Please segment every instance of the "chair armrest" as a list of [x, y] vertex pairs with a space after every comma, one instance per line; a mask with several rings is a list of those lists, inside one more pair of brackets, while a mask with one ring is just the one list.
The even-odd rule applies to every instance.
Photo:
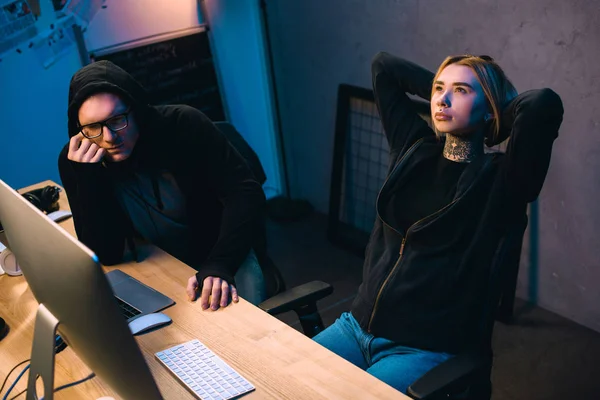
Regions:
[[464, 353], [453, 357], [438, 365], [432, 369], [408, 387], [408, 394], [411, 398], [427, 400], [441, 398], [446, 398], [446, 393], [463, 389], [462, 386], [481, 378], [482, 375], [487, 374], [489, 380], [489, 372], [491, 365], [491, 357], [482, 354]]
[[330, 284], [320, 281], [313, 281], [308, 283], [295, 287], [270, 298], [264, 301], [258, 305], [261, 309], [272, 315], [276, 315], [285, 312], [294, 310], [306, 305], [313, 303], [327, 296], [333, 292], [333, 288]]

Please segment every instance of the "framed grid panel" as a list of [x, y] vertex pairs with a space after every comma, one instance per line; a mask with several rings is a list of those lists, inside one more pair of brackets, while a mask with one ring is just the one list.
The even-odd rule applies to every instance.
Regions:
[[376, 217], [376, 210], [375, 206], [378, 193], [385, 179], [389, 163], [389, 148], [381, 125], [372, 90], [343, 84], [339, 85], [330, 199], [328, 237], [331, 242], [354, 252], [362, 256], [372, 227]]
[[[378, 194], [386, 178], [390, 166], [389, 147], [382, 126], [372, 90], [354, 86], [343, 84], [338, 87], [338, 97], [331, 185], [328, 232], [328, 239], [334, 244], [345, 248], [362, 257], [372, 228], [376, 218], [376, 203]], [[416, 110], [428, 123], [429, 102], [415, 101]]]

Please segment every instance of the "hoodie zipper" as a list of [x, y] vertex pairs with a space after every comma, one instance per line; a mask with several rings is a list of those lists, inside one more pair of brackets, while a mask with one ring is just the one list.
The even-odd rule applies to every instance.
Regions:
[[[399, 252], [399, 256], [390, 273], [386, 277], [381, 287], [376, 298], [375, 304], [369, 320], [368, 327], [367, 331], [370, 332], [372, 322], [375, 312], [377, 308], [380, 296], [383, 289], [386, 285], [391, 275], [396, 268], [402, 258], [406, 240], [406, 235], [403, 235], [402, 243]], [[411, 154], [417, 146], [417, 145], [424, 140], [421, 138], [411, 146], [397, 163], [391, 172], [386, 178], [378, 194], [376, 202], [377, 209], [377, 213], [379, 216], [378, 206], [379, 202], [379, 198], [383, 189], [386, 185], [389, 180], [394, 174], [399, 165], [402, 163], [405, 158]], [[398, 230], [386, 223], [383, 218], [380, 217], [382, 223], [392, 230], [399, 234], [401, 234]]]
[[[397, 268], [402, 260], [407, 238], [410, 231], [414, 226], [428, 219], [433, 218], [444, 211], [458, 201], [463, 198], [468, 189], [461, 196], [434, 213], [419, 220], [411, 225], [403, 236], [402, 242], [399, 251], [399, 257], [391, 270], [386, 277], [378, 292], [372, 312], [369, 321], [366, 332], [371, 333], [371, 327], [379, 302], [381, 295], [390, 278]], [[409, 148], [409, 149], [398, 163], [390, 175], [392, 175], [396, 168], [413, 149], [419, 141]], [[397, 233], [401, 234], [398, 230], [392, 227], [381, 218], [383, 224]], [[389, 178], [389, 175], [382, 187], [382, 190]], [[487, 164], [482, 167], [482, 171]], [[381, 195], [381, 189], [379, 193]]]
[[[433, 218], [444, 211], [462, 198], [464, 194], [434, 213], [421, 219], [414, 223], [407, 229], [406, 233], [403, 238], [399, 251], [399, 256], [394, 266], [388, 274], [385, 279], [378, 292], [374, 306], [370, 317], [368, 326], [367, 330], [370, 334], [373, 319], [378, 307], [379, 300], [383, 291], [390, 279], [393, 274], [399, 265], [403, 257], [408, 234], [413, 227], [418, 224], [428, 219]], [[388, 227], [390, 226], [386, 224]]]

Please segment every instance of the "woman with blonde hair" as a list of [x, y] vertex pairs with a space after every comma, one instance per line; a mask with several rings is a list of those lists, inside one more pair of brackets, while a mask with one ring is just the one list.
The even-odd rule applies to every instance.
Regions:
[[[334, 323], [313, 339], [319, 343], [404, 393], [411, 384], [430, 369], [458, 353], [467, 351], [479, 342], [477, 327], [483, 315], [490, 267], [499, 241], [528, 203], [536, 199], [542, 187], [550, 161], [552, 147], [562, 121], [563, 109], [560, 97], [550, 89], [530, 90], [519, 95], [498, 64], [488, 56], [459, 55], [446, 58], [435, 74], [409, 61], [380, 52], [372, 62], [373, 89], [392, 159], [386, 181], [380, 191], [376, 204], [377, 216], [365, 254], [363, 280], [350, 312], [343, 313]], [[407, 92], [430, 101], [433, 130], [418, 114]], [[484, 152], [484, 145], [493, 146], [508, 139], [506, 153]]]

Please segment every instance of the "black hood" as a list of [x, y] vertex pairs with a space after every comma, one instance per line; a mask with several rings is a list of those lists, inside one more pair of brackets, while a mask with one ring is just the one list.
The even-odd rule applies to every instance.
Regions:
[[[152, 170], [154, 150], [158, 136], [155, 132], [159, 132], [161, 119], [156, 108], [149, 104], [147, 91], [130, 74], [110, 61], [102, 60], [88, 65], [77, 71], [73, 76], [70, 83], [68, 105], [68, 133], [70, 138], [78, 134], [78, 113], [82, 103], [92, 95], [105, 92], [117, 94], [130, 106], [136, 121], [139, 131], [139, 137], [132, 154], [126, 161], [115, 163], [103, 163], [104, 167], [111, 173], [113, 177], [124, 176], [132, 171], [132, 167], [148, 167]], [[156, 176], [152, 173], [151, 178], [158, 209], [162, 211], [163, 205]], [[137, 254], [133, 240], [133, 226], [128, 219], [127, 243], [137, 260]]]
[[147, 132], [147, 127], [151, 127], [156, 114], [154, 107], [149, 105], [147, 92], [130, 74], [110, 61], [102, 60], [88, 65], [82, 68], [73, 75], [70, 83], [68, 105], [68, 133], [70, 138], [78, 133], [78, 112], [81, 105], [86, 99], [95, 94], [103, 92], [115, 93], [121, 97], [131, 106], [141, 131]]

